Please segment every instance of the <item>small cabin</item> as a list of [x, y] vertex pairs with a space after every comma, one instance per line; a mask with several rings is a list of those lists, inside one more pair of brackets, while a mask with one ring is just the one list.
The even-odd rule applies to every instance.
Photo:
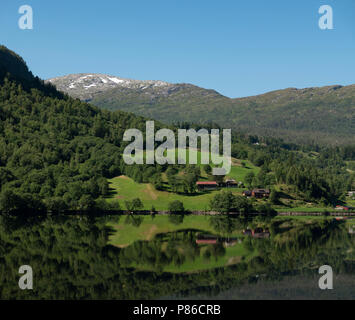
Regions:
[[256, 189], [252, 190], [252, 196], [256, 198], [268, 198], [270, 195], [270, 190], [266, 189]]
[[227, 188], [237, 188], [238, 186], [238, 182], [237, 184], [236, 180], [232, 179], [229, 179], [225, 181], [225, 184]]
[[215, 181], [205, 181], [203, 182], [197, 182], [196, 185], [199, 191], [200, 190], [214, 190], [218, 188], [218, 183]]

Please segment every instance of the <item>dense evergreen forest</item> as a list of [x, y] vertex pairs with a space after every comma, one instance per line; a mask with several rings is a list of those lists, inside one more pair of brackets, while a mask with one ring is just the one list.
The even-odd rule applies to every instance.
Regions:
[[[51, 86], [32, 76], [21, 58], [4, 48], [1, 48], [0, 81], [0, 182], [1, 189], [0, 209], [7, 212], [34, 211], [40, 212], [46, 209], [61, 210], [67, 208], [84, 210], [94, 206], [93, 200], [108, 193], [108, 184], [106, 178], [116, 176], [130, 170], [122, 160], [122, 139], [124, 131], [129, 128], [145, 129], [145, 123], [142, 118], [123, 112], [106, 112], [61, 94]], [[136, 171], [146, 171], [145, 166], [135, 167]], [[155, 170], [154, 166], [149, 173]]]
[[[122, 153], [125, 145], [122, 140], [124, 131], [129, 128], [136, 128], [145, 131], [145, 119], [129, 113], [119, 111], [113, 112], [101, 110], [91, 105], [69, 97], [32, 75], [22, 58], [4, 47], [0, 48], [0, 211], [7, 213], [20, 213], [33, 214], [46, 211], [59, 212], [67, 209], [87, 211], [100, 205], [104, 209], [114, 209], [119, 207], [118, 203], [107, 204], [103, 201], [95, 201], [108, 195], [109, 191], [107, 179], [123, 174], [128, 175], [138, 182], [152, 182], [158, 189], [161, 184], [161, 176], [164, 171], [176, 182], [180, 167], [170, 169], [166, 166], [152, 165], [127, 166], [122, 159]], [[355, 160], [355, 146], [311, 149], [293, 144], [285, 144], [282, 140], [262, 138], [234, 133], [232, 155], [239, 159], [247, 159], [262, 169], [258, 175], [250, 178], [250, 185], [263, 187], [281, 183], [289, 184], [306, 199], [320, 201], [326, 204], [334, 204], [340, 201], [345, 191], [354, 188], [354, 174], [346, 170], [348, 161]], [[189, 192], [189, 186], [193, 185], [198, 174], [193, 168], [187, 166], [182, 168], [187, 173], [184, 181], [189, 183], [184, 191]], [[176, 124], [174, 131], [178, 127], [195, 126], [186, 124]], [[317, 156], [312, 156], [313, 151], [317, 151]], [[158, 129], [163, 125], [156, 123]]]

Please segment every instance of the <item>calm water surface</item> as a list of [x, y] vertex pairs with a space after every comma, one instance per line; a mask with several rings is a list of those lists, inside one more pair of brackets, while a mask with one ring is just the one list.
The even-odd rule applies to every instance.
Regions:
[[[130, 244], [120, 245], [111, 241], [117, 232], [125, 232], [125, 228], [142, 228], [146, 220], [135, 217], [93, 217], [83, 216], [38, 218], [34, 219], [0, 217], [0, 299], [7, 299], [355, 299], [355, 237], [350, 232], [351, 222], [321, 219], [304, 222], [290, 219], [252, 220], [246, 218], [240, 219], [223, 216], [209, 218], [210, 227], [206, 230], [195, 228], [185, 228], [183, 219], [171, 220], [177, 230], [158, 233], [146, 240], [133, 239]], [[330, 265], [334, 272], [334, 290], [319, 290], [319, 279], [318, 268], [323, 265]], [[25, 291], [18, 289], [19, 269], [23, 265], [30, 265], [33, 270], [33, 290]]]

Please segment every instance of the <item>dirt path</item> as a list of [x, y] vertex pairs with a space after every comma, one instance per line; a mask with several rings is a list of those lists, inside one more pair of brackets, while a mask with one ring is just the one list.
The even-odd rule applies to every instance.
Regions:
[[144, 191], [145, 192], [154, 200], [158, 199], [157, 198], [157, 196], [153, 189], [152, 185], [150, 184], [149, 183]]

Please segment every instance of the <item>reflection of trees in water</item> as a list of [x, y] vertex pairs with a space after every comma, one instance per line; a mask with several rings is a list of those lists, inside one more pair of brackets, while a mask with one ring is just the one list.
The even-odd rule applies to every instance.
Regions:
[[271, 222], [271, 218], [267, 216], [259, 216], [253, 217], [245, 215], [236, 215], [223, 214], [210, 217], [210, 224], [217, 233], [224, 235], [229, 235], [235, 231], [238, 230], [244, 229], [249, 226], [253, 228], [255, 226], [259, 224], [267, 225]]
[[[193, 262], [196, 258], [201, 257], [201, 247], [196, 244], [196, 232], [192, 230], [188, 231], [172, 232], [159, 237], [152, 241], [136, 241], [131, 245], [121, 250], [120, 255], [120, 263], [127, 267], [134, 266], [147, 267], [160, 272], [167, 266], [180, 266], [186, 262]], [[203, 257], [208, 260], [212, 258], [217, 259], [225, 255], [225, 249], [221, 243], [203, 246]]]
[[139, 227], [142, 223], [143, 221], [143, 217], [141, 216], [136, 215], [132, 214], [130, 214], [126, 216], [125, 221], [126, 224], [130, 224], [135, 227]]
[[289, 229], [284, 229], [273, 228], [273, 239], [264, 241], [253, 241], [253, 244], [258, 251], [265, 264], [271, 266], [275, 272], [279, 272], [293, 270], [297, 270], [303, 268], [317, 268], [322, 265], [327, 264], [333, 267], [333, 270], [342, 270], [348, 258], [348, 249], [355, 246], [348, 234], [344, 224], [330, 220], [319, 221]]
[[184, 214], [182, 213], [177, 212], [175, 213], [171, 213], [168, 218], [171, 223], [177, 225], [182, 224], [184, 220]]
[[[24, 299], [33, 298], [50, 299], [141, 299], [154, 298], [179, 293], [186, 295], [198, 292], [213, 294], [231, 287], [248, 279], [253, 279], [255, 274], [272, 274], [277, 275], [310, 266], [328, 263], [338, 272], [354, 273], [354, 261], [345, 260], [347, 250], [354, 244], [341, 223], [327, 223], [301, 227], [297, 230], [284, 230], [275, 226], [272, 239], [248, 239], [251, 250], [257, 249], [261, 255], [249, 261], [244, 261], [228, 268], [222, 268], [194, 274], [170, 274], [162, 272], [163, 266], [169, 264], [180, 265], [187, 261], [191, 261], [201, 254], [201, 250], [194, 241], [195, 232], [191, 231], [166, 234], [149, 242], [139, 241], [126, 248], [121, 249], [107, 244], [108, 236], [111, 231], [106, 226], [107, 218], [94, 219], [89, 217], [51, 218], [35, 219], [22, 221], [18, 219], [0, 217], [0, 273], [1, 277], [0, 298], [5, 299], [13, 298]], [[18, 267], [25, 264], [31, 265], [34, 272], [34, 290], [30, 292], [18, 290]], [[132, 263], [138, 267], [144, 263], [151, 266], [154, 272], [140, 272], [134, 269]], [[207, 255], [216, 256], [223, 254], [218, 246], [210, 246]]]

